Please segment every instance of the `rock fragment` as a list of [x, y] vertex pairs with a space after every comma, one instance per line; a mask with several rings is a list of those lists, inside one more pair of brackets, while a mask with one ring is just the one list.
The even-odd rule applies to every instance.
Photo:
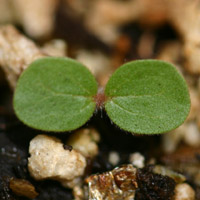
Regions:
[[18, 78], [23, 71], [35, 60], [45, 56], [66, 56], [66, 51], [67, 47], [66, 43], [62, 40], [54, 40], [50, 41], [40, 48], [34, 42], [23, 35], [23, 34], [19, 33], [15, 27], [11, 25], [6, 25], [4, 26], [0, 26], [0, 66], [4, 71], [7, 79], [12, 89], [14, 89], [16, 85], [17, 81]]
[[35, 1], [17, 0], [13, 1], [7, 0], [1, 0], [0, 3], [0, 23], [10, 23], [15, 24], [22, 25], [25, 30], [26, 33], [32, 37], [37, 38], [43, 38], [49, 36], [52, 32], [54, 27], [54, 23], [55, 15], [59, 1], [60, 0], [33, 0]]
[[93, 175], [89, 177], [85, 180], [88, 185], [88, 197], [86, 197], [86, 199], [93, 200], [100, 200], [104, 199], [115, 200], [122, 199], [127, 200], [131, 200], [135, 197], [135, 192], [138, 187], [136, 180], [136, 168], [135, 168], [131, 165], [123, 165], [125, 166], [118, 167], [111, 171], [107, 172], [97, 175]]
[[182, 184], [177, 184], [175, 188], [175, 191], [174, 200], [194, 200], [195, 198], [195, 192], [191, 186], [186, 183], [180, 183]]
[[44, 55], [41, 51], [32, 41], [21, 34], [11, 25], [6, 25], [1, 27], [0, 28], [0, 65], [3, 69], [5, 72], [7, 78], [12, 88], [15, 88], [17, 80], [20, 74], [26, 69], [29, 64], [35, 60], [44, 56]]
[[64, 40], [59, 39], [56, 39], [49, 41], [42, 46], [41, 50], [46, 54], [50, 56], [61, 57], [65, 57], [67, 54], [67, 45]]
[[171, 178], [177, 183], [181, 183], [185, 181], [186, 179], [184, 175], [183, 177], [183, 175], [176, 172], [167, 168], [167, 167], [159, 165], [157, 165], [153, 168], [153, 172], [159, 174], [164, 175], [162, 176], [167, 176]]
[[191, 122], [185, 123], [180, 126], [174, 130], [170, 132], [163, 135], [162, 138], [162, 144], [164, 152], [169, 153], [170, 153], [174, 152], [177, 148], [181, 141], [184, 141], [185, 143], [186, 144], [193, 147], [199, 147], [200, 145], [200, 132], [197, 126], [197, 124], [192, 121]]
[[134, 165], [135, 167], [139, 168], [143, 168], [145, 164], [144, 161], [145, 163], [145, 159], [143, 155], [138, 152], [130, 154], [129, 159], [130, 163]]
[[98, 147], [97, 143], [98, 143], [100, 139], [100, 135], [99, 134], [96, 130], [91, 128], [86, 128], [88, 129], [81, 129], [77, 131], [70, 136], [68, 142], [67, 140], [67, 144], [73, 147], [73, 149], [74, 149], [81, 153], [83, 156], [92, 158], [95, 157], [98, 153]]
[[37, 180], [52, 179], [60, 181], [63, 185], [72, 187], [80, 181], [79, 177], [80, 178], [84, 173], [86, 165], [86, 160], [84, 156], [78, 152], [74, 150], [69, 151], [64, 149], [63, 145], [59, 139], [45, 135], [39, 135], [31, 140], [29, 150], [30, 156], [28, 160], [28, 168], [31, 176]]
[[120, 159], [120, 158], [119, 154], [115, 151], [111, 151], [110, 153], [109, 151], [108, 160], [113, 166], [115, 166], [119, 163]]

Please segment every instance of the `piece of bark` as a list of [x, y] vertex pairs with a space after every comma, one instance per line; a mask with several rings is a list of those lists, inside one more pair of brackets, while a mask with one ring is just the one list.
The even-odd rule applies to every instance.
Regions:
[[38, 194], [35, 189], [35, 187], [28, 181], [23, 179], [19, 179], [13, 178], [10, 180], [9, 186], [13, 193], [17, 195], [17, 196], [21, 196], [26, 197], [32, 199], [36, 198], [38, 195]]

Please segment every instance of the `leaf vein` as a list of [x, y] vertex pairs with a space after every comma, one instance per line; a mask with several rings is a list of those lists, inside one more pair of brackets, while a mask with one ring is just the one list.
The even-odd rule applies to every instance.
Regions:
[[140, 116], [147, 117], [155, 119], [161, 119], [164, 117], [160, 116], [147, 116], [140, 113], [136, 113], [132, 112], [131, 111], [126, 109], [126, 108], [123, 107], [119, 104], [113, 101], [109, 101], [114, 104], [118, 107], [120, 107], [118, 108], [132, 115]]
[[71, 94], [61, 93], [57, 92], [52, 89], [48, 88], [44, 83], [40, 81], [40, 83], [38, 85], [42, 86], [45, 90], [49, 91], [52, 95], [59, 96], [66, 96], [81, 97], [92, 97], [88, 95], [89, 96], [85, 95], [77, 95]]

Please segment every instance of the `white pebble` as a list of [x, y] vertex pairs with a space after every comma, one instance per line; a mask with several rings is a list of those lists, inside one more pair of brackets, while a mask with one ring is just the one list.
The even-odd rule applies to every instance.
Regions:
[[180, 183], [182, 184], [177, 184], [175, 188], [175, 191], [174, 200], [194, 200], [195, 198], [195, 193], [191, 186], [186, 183]]
[[103, 54], [99, 52], [95, 51], [91, 51], [79, 50], [79, 51], [76, 58], [79, 62], [83, 63], [95, 76], [97, 76], [104, 71], [109, 67], [110, 63], [109, 59]]
[[113, 151], [112, 151], [109, 153], [108, 160], [111, 164], [115, 166], [116, 165], [119, 163], [120, 159], [119, 154], [117, 152]]
[[141, 168], [145, 167], [144, 166], [144, 163], [145, 159], [143, 155], [138, 152], [130, 154], [129, 158], [129, 162], [136, 167]]
[[162, 135], [162, 147], [164, 151], [164, 152], [169, 153], [171, 153], [175, 151], [178, 145], [183, 138], [186, 132], [187, 126], [185, 122], [184, 124], [183, 124], [174, 130]]
[[86, 157], [90, 157], [91, 158], [96, 156], [97, 155], [99, 151], [97, 143], [98, 143], [100, 139], [100, 135], [99, 134], [95, 129], [89, 128], [84, 128], [86, 129], [81, 129], [72, 134], [67, 142], [67, 144], [72, 146], [73, 148], [74, 149], [78, 151], [83, 155]]
[[188, 123], [187, 127], [187, 131], [184, 136], [184, 140], [186, 143], [187, 144], [193, 146], [199, 146], [200, 144], [200, 131], [199, 131], [196, 123], [192, 122], [189, 122], [191, 123]]
[[86, 160], [84, 156], [78, 152], [74, 150], [64, 150], [63, 145], [59, 139], [45, 135], [39, 135], [31, 140], [29, 148], [30, 157], [28, 160], [28, 168], [31, 176], [37, 180], [50, 179], [58, 180], [62, 183], [67, 181], [71, 182], [84, 174], [85, 169], [86, 165]]

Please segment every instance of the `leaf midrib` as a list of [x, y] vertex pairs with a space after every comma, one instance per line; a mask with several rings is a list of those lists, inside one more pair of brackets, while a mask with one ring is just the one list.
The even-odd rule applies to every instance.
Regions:
[[40, 80], [39, 84], [40, 82], [40, 84], [37, 85], [41, 85], [44, 89], [50, 93], [51, 93], [56, 96], [65, 96], [68, 97], [66, 96], [80, 97], [84, 97], [88, 98], [93, 96], [91, 95], [78, 95], [66, 93], [61, 93], [54, 91], [51, 87], [51, 89], [48, 87]]
[[[39, 118], [38, 119], [42, 120], [40, 119], [45, 119], [46, 117], [53, 116], [57, 116], [58, 114], [57, 113], [55, 114], [52, 113], [50, 114], [43, 115]], [[78, 114], [82, 113], [86, 108], [87, 110], [87, 107], [91, 106], [91, 102], [92, 103], [91, 101], [89, 104], [85, 106], [81, 109], [79, 110]], [[75, 114], [70, 114], [71, 117], [78, 115], [74, 113]]]
[[128, 110], [123, 107], [119, 104], [115, 102], [112, 100], [108, 102], [112, 103], [118, 107], [122, 110], [132, 115], [141, 116], [150, 118], [155, 119], [162, 119], [166, 116], [162, 117], [164, 116], [157, 116], [159, 117], [154, 116], [156, 117], [145, 115], [144, 115], [141, 113], [135, 113]]
[[161, 95], [165, 92], [161, 92], [161, 93], [150, 95], [116, 95], [115, 96], [113, 95], [114, 96], [111, 95], [107, 97], [111, 99], [116, 98], [129, 98], [130, 97], [135, 98], [146, 97], [161, 96], [163, 96]]

